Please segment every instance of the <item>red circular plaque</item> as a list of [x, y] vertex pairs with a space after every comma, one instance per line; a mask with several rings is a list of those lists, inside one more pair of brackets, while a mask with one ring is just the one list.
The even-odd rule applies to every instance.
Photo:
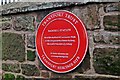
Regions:
[[36, 47], [38, 55], [41, 61], [46, 67], [55, 72], [59, 73], [63, 73], [68, 72], [74, 69], [81, 63], [84, 58], [85, 57], [88, 45], [88, 41], [87, 34], [85, 27], [83, 23], [77, 16], [70, 12], [63, 10], [58, 10], [49, 14], [43, 19], [38, 28], [38, 30], [36, 36]]

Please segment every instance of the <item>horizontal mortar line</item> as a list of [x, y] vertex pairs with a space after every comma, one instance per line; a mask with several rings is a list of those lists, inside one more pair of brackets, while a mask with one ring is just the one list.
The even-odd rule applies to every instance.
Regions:
[[24, 76], [26, 78], [44, 78], [42, 77], [38, 76], [40, 77], [36, 76], [27, 76], [23, 74], [19, 73], [10, 72], [4, 71], [4, 73], [9, 73], [7, 74], [11, 73], [9, 74], [14, 74], [15, 76], [20, 75]]
[[35, 51], [37, 49], [27, 48], [25, 49], [28, 50]]
[[120, 13], [118, 12], [108, 12], [110, 13], [105, 13], [104, 16], [111, 15], [119, 15]]
[[111, 33], [115, 34], [120, 33], [120, 31], [109, 31], [103, 30], [99, 29], [101, 30], [96, 30], [92, 32], [102, 32]]
[[7, 22], [8, 23], [12, 23], [9, 21], [0, 21], [0, 25]]
[[120, 37], [119, 33], [120, 35], [120, 31], [116, 32], [113, 32], [101, 30], [102, 31], [96, 31], [93, 33], [106, 33], [114, 35], [119, 35]]
[[23, 64], [28, 64], [35, 65], [35, 61], [31, 62], [33, 61], [27, 61], [20, 63]]
[[35, 35], [35, 32], [24, 31], [20, 31], [10, 30], [2, 30], [2, 32], [14, 33], [21, 34], [30, 34], [34, 33]]
[[28, 64], [35, 65], [35, 60], [34, 62], [30, 61], [20, 62], [13, 60], [15, 61], [11, 60], [6, 60], [8, 61], [2, 61], [2, 63], [11, 64], [16, 64], [14, 63], [19, 64]]
[[5, 60], [7, 61], [2, 61], [2, 63], [13, 64], [17, 63], [16, 64], [22, 63], [15, 60]]
[[116, 45], [108, 44], [100, 44], [96, 43], [95, 45], [94, 43], [95, 48], [120, 48], [120, 45]]
[[84, 76], [91, 77], [100, 77], [113, 78], [120, 78], [120, 76], [109, 75], [101, 74], [76, 74], [73, 76], [81, 76], [86, 77]]

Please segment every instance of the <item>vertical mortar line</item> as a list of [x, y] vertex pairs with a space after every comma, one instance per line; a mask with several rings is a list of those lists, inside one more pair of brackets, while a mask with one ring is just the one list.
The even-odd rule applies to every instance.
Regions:
[[48, 78], [50, 79], [51, 77], [51, 72], [49, 71], [48, 70], [49, 76]]
[[13, 22], [17, 19], [15, 17], [11, 16], [11, 20], [12, 26], [11, 30], [14, 30], [13, 26], [14, 27], [15, 26], [15, 22]]
[[49, 78], [51, 78], [52, 74], [53, 73], [49, 72]]
[[40, 71], [40, 77], [42, 77], [42, 71]]
[[27, 34], [25, 34], [25, 61], [27, 61]]
[[73, 80], [75, 77], [75, 75], [73, 74], [71, 74]]
[[20, 74], [22, 74], [22, 70], [21, 63], [19, 63], [20, 69]]
[[104, 29], [104, 24], [103, 26], [104, 22], [103, 20], [104, 16], [100, 16], [100, 25], [101, 29], [99, 30], [103, 31]]
[[105, 12], [104, 11], [104, 7], [102, 7], [99, 9], [99, 13], [100, 25], [101, 29], [99, 30], [103, 31], [104, 29], [104, 24], [103, 26], [104, 22], [103, 20], [104, 18]]
[[93, 55], [94, 47], [93, 34], [95, 32], [90, 31], [92, 32], [89, 32], [89, 49], [90, 59], [90, 63], [91, 73], [93, 73], [94, 75], [95, 71], [93, 65], [93, 60], [94, 62]]

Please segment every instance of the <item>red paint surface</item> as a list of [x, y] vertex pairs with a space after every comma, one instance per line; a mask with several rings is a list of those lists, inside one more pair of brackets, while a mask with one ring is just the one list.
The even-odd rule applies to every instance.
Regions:
[[63, 73], [68, 72], [74, 69], [81, 63], [84, 58], [85, 57], [88, 45], [88, 40], [86, 30], [84, 25], [80, 19], [78, 17], [71, 13], [67, 11], [62, 10], [58, 10], [49, 14], [43, 19], [38, 28], [37, 34], [36, 37], [36, 47], [38, 55], [41, 61], [46, 67], [55, 72], [59, 73]]

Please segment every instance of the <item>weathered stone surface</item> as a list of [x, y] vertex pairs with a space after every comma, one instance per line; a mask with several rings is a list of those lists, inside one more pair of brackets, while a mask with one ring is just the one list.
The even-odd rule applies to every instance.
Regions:
[[25, 45], [24, 47], [25, 43], [22, 36], [20, 34], [10, 33], [2, 33], [2, 59], [5, 60], [16, 60], [21, 62], [25, 60]]
[[49, 78], [50, 77], [49, 74], [50, 76], [49, 72], [41, 72], [41, 76], [45, 78]]
[[71, 72], [76, 72], [83, 73], [88, 70], [90, 69], [90, 57], [89, 52], [87, 52], [85, 57], [82, 63], [74, 70]]
[[10, 73], [5, 73], [7, 74], [4, 74], [2, 78], [4, 79], [2, 80], [15, 80], [15, 76], [14, 75]]
[[27, 50], [27, 60], [32, 61], [34, 61], [36, 56], [35, 53], [35, 51]]
[[104, 19], [103, 23], [104, 23], [105, 30], [112, 31], [120, 31], [120, 15], [113, 15], [109, 16], [110, 15], [104, 17]]
[[11, 17], [0, 17], [0, 28], [2, 28], [2, 30], [6, 30], [12, 28], [12, 26]]
[[[76, 4], [73, 2], [58, 2], [60, 3], [56, 2], [53, 2], [45, 3], [45, 1], [41, 2], [43, 3], [39, 2], [18, 2], [20, 3], [16, 2], [18, 3], [13, 2], [13, 3], [2, 6], [0, 6], [0, 11], [1, 9], [0, 14], [4, 15], [14, 13], [27, 12], [31, 11], [35, 11], [38, 10], [36, 11], [40, 10], [52, 8], [64, 7], [74, 5]], [[80, 3], [78, 2], [78, 4], [82, 4]]]
[[31, 48], [35, 48], [35, 34], [28, 34], [27, 37], [27, 47]]
[[[39, 66], [41, 70], [48, 70], [43, 64], [41, 61], [39, 61], [38, 65], [39, 64]], [[39, 59], [40, 60], [40, 59]]]
[[38, 12], [36, 18], [36, 22], [40, 23], [45, 16], [50, 13], [48, 9], [48, 11], [45, 10], [45, 11]]
[[30, 30], [28, 31], [34, 31], [34, 27], [33, 23], [35, 19], [33, 18], [35, 17], [28, 15], [30, 16], [26, 15], [23, 15], [19, 16], [13, 17], [13, 21], [14, 23], [13, 28], [17, 31], [21, 31], [21, 30], [26, 31]]
[[39, 76], [40, 74], [40, 73], [36, 66], [35, 65], [27, 64], [22, 64], [21, 66], [22, 70], [22, 74], [26, 75], [27, 76]]
[[2, 30], [6, 30], [11, 28], [12, 27], [11, 23], [6, 22], [1, 24], [0, 23], [0, 28], [1, 26]]
[[85, 24], [87, 29], [89, 30], [93, 30], [101, 28], [99, 26], [99, 19], [98, 10], [98, 6], [95, 4], [91, 5], [88, 5], [79, 7], [75, 7], [70, 11], [76, 14], [84, 23]]
[[21, 73], [20, 72], [20, 68], [19, 64], [7, 64], [3, 63], [2, 66], [2, 70], [9, 72]]
[[117, 11], [117, 13], [120, 9], [119, 8], [119, 3], [115, 3], [113, 4], [109, 4], [104, 7], [105, 12], [113, 12]]
[[77, 80], [74, 78], [50, 78], [52, 79], [48, 79], [51, 80]]
[[120, 60], [119, 62], [120, 56], [120, 48], [114, 49], [116, 48], [96, 48], [94, 51], [94, 67], [96, 72], [102, 74], [107, 74], [116, 75], [120, 76]]
[[85, 77], [87, 76], [84, 77], [76, 76], [74, 80], [120, 80], [119, 78], [113, 78], [101, 77]]
[[20, 75], [17, 75], [16, 78], [16, 80], [26, 80], [24, 76]]
[[120, 37], [119, 33], [115, 34], [105, 32], [101, 31], [103, 32], [94, 32], [94, 42], [97, 43], [111, 44], [118, 44], [119, 46], [120, 42]]
[[35, 23], [36, 21], [35, 26], [35, 30], [37, 30], [41, 21], [46, 17], [44, 16], [46, 16], [53, 10], [44, 10], [46, 11], [41, 11], [37, 13], [35, 14], [37, 14], [36, 16]]
[[72, 78], [72, 75], [68, 73], [67, 74], [63, 74], [51, 73], [51, 77], [52, 79], [55, 78], [53, 79], [60, 78], [64, 80], [65, 79]]

